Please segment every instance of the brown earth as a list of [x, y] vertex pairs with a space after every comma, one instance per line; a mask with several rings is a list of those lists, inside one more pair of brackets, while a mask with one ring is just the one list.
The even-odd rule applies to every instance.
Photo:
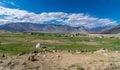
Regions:
[[28, 54], [27, 54], [20, 56], [9, 56], [2, 58], [0, 58], [2, 62], [0, 62], [0, 70], [9, 70], [7, 69], [12, 70], [119, 70], [120, 68], [120, 54], [119, 52], [115, 52], [99, 53], [83, 53], [77, 54], [79, 53], [72, 53], [74, 54], [67, 52], [63, 51], [65, 52], [56, 52], [52, 53], [54, 52], [48, 53], [39, 53], [35, 55], [35, 59], [37, 60], [33, 61], [28, 60], [28, 58], [31, 54], [32, 53]]
[[46, 43], [44, 42], [49, 43], [57, 43], [59, 44], [64, 43], [62, 44], [66, 43], [58, 40], [34, 40], [31, 42], [39, 43], [37, 42]]
[[77, 44], [81, 44], [92, 45], [99, 45], [99, 43], [97, 42], [88, 42], [84, 41], [82, 42], [77, 42]]

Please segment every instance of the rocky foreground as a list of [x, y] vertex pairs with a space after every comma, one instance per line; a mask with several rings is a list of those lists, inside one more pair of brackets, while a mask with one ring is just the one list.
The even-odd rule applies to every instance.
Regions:
[[32, 52], [28, 54], [26, 54], [22, 53], [16, 56], [12, 56], [2, 55], [0, 57], [0, 70], [120, 70], [120, 53], [118, 51], [114, 52], [106, 52], [102, 50], [92, 53], [81, 53], [79, 52], [73, 53], [62, 51], [64, 52], [55, 52], [43, 53], [39, 53], [36, 51]]

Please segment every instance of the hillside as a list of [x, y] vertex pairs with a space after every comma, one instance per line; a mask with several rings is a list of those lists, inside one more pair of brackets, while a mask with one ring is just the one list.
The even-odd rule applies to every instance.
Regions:
[[115, 26], [102, 26], [100, 27], [91, 28], [90, 31], [93, 33], [99, 33], [106, 30], [110, 29]]
[[120, 25], [119, 25], [117, 26], [116, 26], [110, 29], [105, 30], [100, 33], [104, 34], [116, 34], [120, 33]]

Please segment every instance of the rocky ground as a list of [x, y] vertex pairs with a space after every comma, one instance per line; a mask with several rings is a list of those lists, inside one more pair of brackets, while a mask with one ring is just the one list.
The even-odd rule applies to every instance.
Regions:
[[120, 56], [119, 58], [120, 54], [119, 51], [112, 52], [108, 52], [104, 50], [100, 49], [102, 50], [97, 51], [93, 53], [82, 53], [80, 52], [72, 53], [64, 51], [60, 52], [56, 52], [42, 53], [38, 53], [35, 51], [28, 54], [25, 54], [23, 53], [16, 56], [10, 56], [1, 54], [0, 57], [0, 70], [120, 70]]

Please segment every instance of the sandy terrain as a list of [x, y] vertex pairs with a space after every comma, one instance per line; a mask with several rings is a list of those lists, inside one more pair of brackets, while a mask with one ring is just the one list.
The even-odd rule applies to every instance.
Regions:
[[1, 59], [2, 62], [0, 64], [0, 70], [9, 70], [7, 69], [12, 70], [119, 70], [120, 68], [120, 53], [118, 52], [109, 52], [105, 53], [107, 52], [102, 53], [98, 52], [100, 53], [73, 53], [74, 54], [67, 52], [53, 52], [49, 53], [38, 53], [35, 55], [35, 59], [37, 60], [33, 61], [28, 60], [28, 57], [32, 54], [34, 53], [27, 54], [20, 56], [10, 56], [2, 58]]

